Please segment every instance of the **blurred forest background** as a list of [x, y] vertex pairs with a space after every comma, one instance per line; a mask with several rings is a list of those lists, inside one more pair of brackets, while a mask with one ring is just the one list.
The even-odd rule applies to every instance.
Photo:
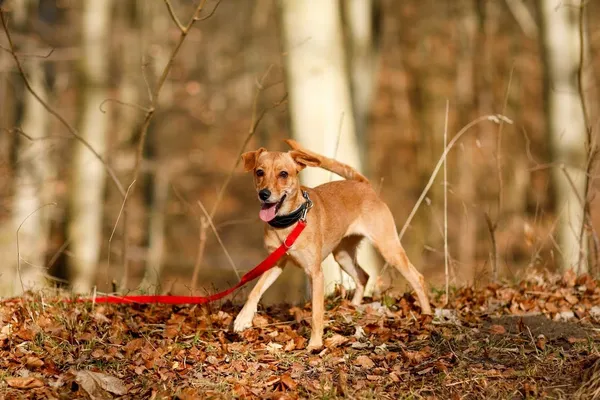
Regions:
[[[600, 26], [585, 21], [600, 21], [600, 1], [586, 1], [580, 20], [580, 1], [538, 0], [317, 0], [206, 0], [190, 30], [185, 28], [199, 7], [198, 0], [8, 0], [1, 5], [18, 60], [34, 91], [72, 127], [72, 132], [33, 97], [24, 83], [4, 31], [1, 35], [0, 70], [0, 296], [11, 296], [29, 288], [67, 286], [79, 291], [142, 290], [186, 294], [220, 290], [238, 281], [231, 264], [244, 273], [265, 257], [258, 203], [251, 177], [234, 168], [242, 148], [284, 150], [283, 138], [294, 137], [313, 150], [348, 161], [367, 174], [393, 212], [400, 231], [443, 152], [447, 101], [448, 142], [467, 124], [481, 116], [503, 114], [507, 119], [481, 121], [464, 134], [447, 156], [447, 227], [450, 285], [490, 282], [496, 264], [499, 277], [510, 279], [530, 271], [571, 266], [598, 274], [595, 230], [599, 223], [594, 164], [590, 159], [598, 129], [598, 74], [600, 70]], [[412, 261], [434, 288], [444, 284], [444, 183], [441, 170], [401, 240]], [[304, 81], [301, 74], [314, 72], [310, 56], [314, 42], [323, 52], [328, 34], [333, 47], [325, 52], [338, 67], [323, 79], [338, 80], [342, 95], [328, 107], [321, 126], [299, 106], [336, 98], [325, 81]], [[303, 273], [290, 268], [266, 295], [266, 301], [301, 301], [305, 296]], [[386, 268], [373, 282], [375, 289], [404, 288], [394, 268]], [[564, 245], [570, 228], [576, 240], [583, 231], [582, 246]], [[225, 253], [198, 201], [212, 216]], [[381, 269], [381, 260], [370, 257], [371, 269]], [[79, 135], [104, 161], [110, 170], [73, 133]]]

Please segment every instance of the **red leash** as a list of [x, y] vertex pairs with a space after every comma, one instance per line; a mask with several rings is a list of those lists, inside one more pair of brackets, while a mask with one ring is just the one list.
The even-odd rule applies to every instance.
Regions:
[[253, 280], [275, 266], [278, 260], [290, 249], [306, 226], [305, 220], [301, 219], [292, 231], [279, 247], [266, 258], [256, 267], [244, 275], [236, 285], [226, 290], [206, 297], [200, 296], [181, 296], [159, 295], [136, 295], [114, 296], [104, 296], [93, 298], [81, 298], [77, 301], [84, 302], [107, 303], [119, 304], [138, 303], [187, 304], [203, 304], [215, 301], [228, 295], [240, 287]]

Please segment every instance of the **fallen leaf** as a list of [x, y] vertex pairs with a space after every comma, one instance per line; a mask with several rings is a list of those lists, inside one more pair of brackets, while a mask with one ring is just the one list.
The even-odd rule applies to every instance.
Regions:
[[376, 365], [374, 363], [368, 356], [364, 355], [360, 355], [355, 359], [354, 364], [355, 365], [362, 367], [363, 369], [367, 369], [372, 368]]
[[492, 325], [490, 328], [490, 332], [494, 334], [505, 334], [506, 332], [506, 330], [504, 326], [500, 325]]
[[269, 342], [266, 347], [267, 351], [274, 353], [279, 351], [284, 347], [281, 344], [273, 342]]
[[572, 305], [574, 305], [578, 303], [579, 301], [577, 297], [572, 294], [568, 293], [570, 294], [565, 295], [565, 300], [571, 304]]
[[127, 389], [120, 379], [103, 373], [96, 372], [85, 370], [75, 371], [75, 380], [88, 394], [93, 400], [97, 400], [104, 399], [108, 397], [106, 393], [107, 392], [118, 395], [124, 395], [127, 393]]
[[44, 382], [37, 378], [31, 377], [16, 377], [14, 378], [6, 378], [5, 380], [8, 386], [19, 389], [29, 389], [36, 388], [44, 386]]
[[286, 386], [287, 388], [294, 391], [297, 385], [296, 383], [289, 374], [285, 373], [287, 374], [283, 374], [280, 379], [282, 384]]
[[253, 326], [261, 328], [266, 326], [269, 324], [269, 320], [264, 316], [260, 315], [256, 315], [253, 319], [252, 324], [253, 322]]
[[26, 359], [25, 365], [30, 368], [38, 368], [43, 366], [44, 364], [44, 362], [40, 359], [36, 357], [32, 356], [28, 356]]
[[336, 334], [331, 337], [325, 339], [324, 342], [325, 347], [329, 348], [329, 349], [337, 347], [347, 342], [348, 338], [338, 334]]
[[294, 350], [296, 347], [296, 345], [293, 339], [291, 339], [285, 344], [284, 349], [284, 351], [288, 352]]
[[418, 375], [422, 375], [426, 374], [432, 370], [433, 368], [434, 367], [430, 367], [426, 368], [422, 370], [417, 372]]

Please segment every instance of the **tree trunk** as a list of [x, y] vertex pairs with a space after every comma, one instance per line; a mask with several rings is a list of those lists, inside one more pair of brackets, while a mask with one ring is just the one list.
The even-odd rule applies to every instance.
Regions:
[[[286, 52], [286, 76], [290, 105], [290, 114], [293, 136], [306, 147], [312, 150], [338, 159], [361, 170], [360, 150], [356, 138], [348, 75], [346, 71], [340, 8], [337, 1], [280, 0], [281, 16], [284, 47]], [[323, 265], [326, 293], [331, 293], [338, 282], [349, 288], [353, 287], [350, 280], [334, 262], [332, 257], [328, 256]], [[301, 177], [304, 185], [314, 187], [328, 181], [331, 177], [330, 172], [317, 168], [310, 168], [302, 172]], [[359, 261], [371, 277], [371, 283], [376, 277], [376, 257], [364, 261], [364, 248], [359, 255]]]
[[[38, 101], [22, 85], [23, 95], [23, 113], [21, 117], [19, 127], [32, 141], [20, 135], [16, 140], [16, 171], [14, 185], [13, 210], [13, 223], [11, 227], [11, 235], [15, 240], [13, 249], [14, 253], [6, 261], [9, 265], [8, 274], [12, 274], [16, 269], [17, 258], [16, 241], [17, 230], [19, 230], [20, 271], [11, 279], [3, 279], [4, 284], [11, 286], [0, 291], [6, 294], [16, 294], [26, 290], [34, 290], [42, 288], [45, 283], [45, 258], [49, 233], [49, 217], [52, 209], [43, 206], [51, 201], [52, 195], [48, 181], [54, 171], [46, 142], [40, 139], [48, 134], [49, 115]], [[43, 66], [44, 59], [32, 58], [24, 61], [27, 75], [33, 88], [42, 98], [47, 99], [48, 93]], [[30, 0], [19, 0], [14, 3], [14, 18], [15, 28], [22, 33], [27, 33], [27, 20], [32, 17], [29, 12], [33, 5]], [[19, 50], [25, 53], [32, 52], [31, 46], [26, 45]], [[32, 43], [29, 39], [25, 43]]]
[[555, 190], [556, 212], [558, 218], [557, 231], [563, 269], [573, 268], [578, 273], [586, 273], [588, 268], [586, 255], [587, 249], [585, 241], [580, 241], [581, 228], [584, 221], [584, 208], [582, 203], [585, 199], [585, 168], [587, 159], [586, 148], [586, 129], [577, 76], [581, 48], [580, 44], [578, 14], [581, 1], [575, 0], [573, 4], [559, 4], [553, 0], [538, 0], [541, 28], [540, 36], [545, 68], [545, 93], [547, 126], [554, 163], [559, 164], [551, 171]]
[[[356, 135], [361, 148], [366, 148], [367, 144], [369, 115], [376, 87], [377, 68], [379, 59], [379, 39], [380, 24], [379, 15], [380, 7], [379, 0], [351, 0], [343, 3], [347, 56], [347, 63], [350, 76], [352, 101]], [[367, 171], [366, 151], [362, 151], [360, 155], [364, 172]]]
[[[70, 189], [70, 212], [68, 224], [68, 234], [71, 241], [71, 257], [69, 261], [73, 290], [77, 292], [88, 292], [93, 285], [102, 242], [102, 228], [105, 180], [105, 168], [82, 144], [78, 143], [74, 147], [71, 184]], [[108, 97], [107, 88], [108, 78], [109, 34], [112, 0], [85, 0], [83, 4], [82, 27], [83, 35], [82, 46], [83, 52], [80, 66], [82, 107], [79, 131], [85, 140], [100, 154], [105, 153], [108, 119], [99, 109], [100, 103]]]

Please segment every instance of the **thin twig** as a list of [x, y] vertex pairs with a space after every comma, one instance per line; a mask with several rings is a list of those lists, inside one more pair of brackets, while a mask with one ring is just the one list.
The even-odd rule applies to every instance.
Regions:
[[171, 0], [164, 0], [165, 3], [169, 12], [169, 14], [174, 22], [181, 32], [184, 32], [185, 28], [179, 20], [175, 13], [175, 12], [170, 1]]
[[199, 205], [213, 232], [217, 240], [224, 252], [238, 280], [241, 279], [235, 263], [229, 253], [219, 235], [210, 215], [200, 200], [198, 200], [198, 205]]
[[176, 196], [188, 209], [195, 217], [199, 222], [198, 227], [199, 235], [198, 250], [194, 266], [192, 278], [191, 287], [192, 292], [196, 291], [197, 278], [199, 274], [200, 267], [204, 256], [206, 241], [207, 239], [206, 232], [209, 226], [207, 219], [203, 216], [199, 215], [194, 207], [192, 207], [189, 203], [174, 185], [171, 185], [172, 189]]
[[[477, 118], [469, 123], [460, 130], [447, 145], [439, 159], [432, 173], [428, 182], [404, 224], [398, 235], [400, 240], [402, 240], [403, 236], [427, 194], [433, 183], [439, 171], [449, 152], [460, 138], [474, 126], [482, 122], [487, 121], [498, 123], [502, 120], [508, 123], [512, 123], [511, 119], [499, 114], [494, 114], [490, 115], [485, 115]], [[389, 264], [387, 262], [383, 268], [381, 274], [384, 272]]]
[[15, 50], [15, 46], [9, 29], [4, 11], [0, 9], [0, 17], [9, 45], [10, 49], [9, 51], [13, 58], [28, 91], [44, 108], [48, 112], [61, 122], [73, 137], [88, 149], [102, 164], [123, 198], [125, 195], [125, 189], [117, 177], [114, 171], [97, 151], [79, 134], [77, 130], [70, 125], [66, 120], [45, 101], [40, 96], [32, 87]]
[[443, 153], [438, 161], [426, 186], [422, 192], [421, 195], [417, 201], [399, 234], [400, 241], [402, 238], [417, 211], [432, 185], [439, 171], [449, 152], [457, 141], [472, 127], [482, 122], [487, 121], [498, 123], [502, 120], [509, 123], [513, 122], [506, 117], [501, 115], [484, 115], [472, 121], [460, 130], [447, 145]]
[[493, 282], [497, 282], [498, 273], [497, 250], [496, 236], [495, 234], [496, 228], [489, 215], [486, 211], [484, 214], [485, 219], [490, 235], [490, 239], [492, 248], [490, 256], [491, 260], [492, 274]]
[[[132, 182], [137, 180], [140, 172], [142, 159], [149, 126], [156, 110], [158, 97], [171, 70], [174, 61], [187, 35], [196, 21], [207, 0], [201, 0], [196, 9], [186, 26], [180, 28], [180, 36], [178, 41], [172, 51], [168, 61], [162, 72], [153, 91], [148, 87], [150, 95], [150, 104], [147, 108], [146, 115], [140, 129], [140, 136], [137, 147], [134, 167], [133, 170]], [[125, 234], [122, 259], [123, 267], [121, 287], [124, 288], [123, 284], [126, 280], [129, 268], [127, 252], [128, 244], [128, 234]], [[124, 224], [126, 231], [129, 224], [128, 214], [129, 204], [126, 198], [124, 202], [125, 207]], [[169, 1], [165, 1], [169, 10], [172, 11]], [[176, 15], [171, 12], [172, 18]]]
[[197, 15], [195, 18], [196, 21], [203, 21], [208, 19], [213, 16], [217, 9], [221, 3], [222, 0], [218, 0], [215, 6], [211, 12], [207, 15], [205, 17], [199, 18]]
[[287, 98], [287, 93], [269, 109], [263, 109], [257, 117], [258, 102], [259, 96], [264, 88], [264, 81], [268, 75], [273, 65], [270, 65], [267, 70], [263, 75], [260, 81], [257, 85], [257, 90], [254, 97], [253, 104], [251, 123], [248, 133], [238, 153], [238, 155], [231, 170], [220, 189], [214, 204], [210, 213], [211, 220], [215, 216], [227, 188], [233, 176], [241, 161], [241, 156], [251, 139], [254, 135], [259, 124], [268, 111], [277, 107], [285, 102]]
[[40, 206], [26, 216], [24, 220], [22, 221], [17, 229], [16, 234], [17, 259], [17, 273], [21, 284], [22, 292], [26, 292], [24, 286], [21, 273], [21, 260], [20, 245], [19, 234], [21, 229], [24, 224], [32, 215], [36, 213], [41, 209], [47, 206], [55, 206], [58, 204], [53, 202], [52, 203], [48, 203]]
[[193, 271], [191, 286], [192, 290], [195, 291], [197, 287], [197, 281], [199, 273], [200, 268], [203, 260], [206, 244], [207, 238], [206, 232], [209, 226], [208, 221], [206, 217], [201, 217], [200, 222], [199, 235], [198, 250]]
[[[502, 142], [502, 136], [504, 124], [501, 120], [498, 127], [496, 150], [496, 169], [499, 188], [498, 190], [497, 209], [497, 213], [496, 218], [494, 224], [494, 230], [496, 230], [498, 225], [503, 207], [503, 189], [502, 166], [501, 160]], [[514, 64], [510, 72], [509, 79], [505, 95], [502, 111], [501, 110], [502, 115], [505, 115], [512, 83], [514, 70]]]
[[[44, 55], [41, 55], [29, 53], [15, 53], [20, 57], [39, 58], [46, 59], [50, 57], [54, 52], [56, 48], [51, 48], [48, 53]], [[10, 52], [11, 52], [11, 50], [1, 45], [0, 44], [0, 48], [5, 51]]]
[[[336, 142], [332, 156], [334, 160], [337, 156], [341, 139], [343, 124], [344, 117], [344, 113], [343, 110], [340, 114], [340, 117], [338, 126], [338, 130], [336, 140]], [[332, 181], [334, 178], [334, 173], [330, 171], [329, 181]]]
[[[448, 214], [447, 191], [447, 161], [445, 157], [444, 160], [444, 230], [444, 255], [445, 277], [445, 284], [446, 298], [445, 305], [447, 305], [449, 301], [449, 262], [448, 239]], [[447, 99], [446, 104], [446, 108], [444, 128], [444, 148], [446, 148], [447, 144], [448, 121], [449, 113], [449, 102]]]
[[[111, 248], [112, 240], [120, 220], [122, 214], [123, 214], [125, 203], [127, 199], [132, 188], [136, 181], [133, 181], [128, 187], [123, 200], [116, 220], [112, 231], [108, 241], [108, 246], [107, 265], [106, 270], [108, 271], [110, 268], [111, 252]], [[125, 284], [127, 283], [125, 279]]]
[[133, 103], [129, 103], [118, 99], [108, 98], [101, 102], [98, 109], [103, 113], [106, 113], [106, 111], [103, 107], [106, 103], [111, 102], [117, 103], [117, 104], [130, 107], [146, 113], [149, 111], [147, 107], [142, 106], [138, 104]]

